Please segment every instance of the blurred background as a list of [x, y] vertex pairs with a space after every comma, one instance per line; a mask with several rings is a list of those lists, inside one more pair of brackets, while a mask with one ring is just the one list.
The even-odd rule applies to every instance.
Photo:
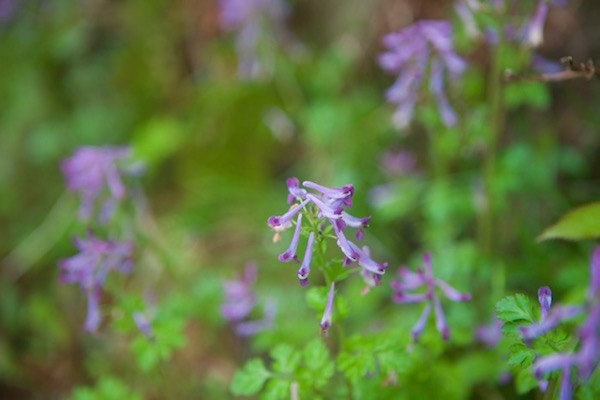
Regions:
[[[227, 398], [230, 376], [249, 355], [262, 352], [278, 340], [300, 345], [318, 334], [319, 314], [306, 305], [293, 268], [276, 260], [289, 239], [274, 245], [266, 220], [287, 210], [285, 178], [293, 176], [331, 186], [354, 183], [354, 215], [373, 215], [366, 239], [376, 259], [391, 263], [382, 286], [362, 300], [359, 281], [347, 283], [352, 321], [346, 330], [360, 332], [384, 321], [409, 330], [414, 318], [391, 303], [389, 281], [399, 265], [418, 265], [421, 252], [433, 248], [441, 275], [476, 294], [486, 291], [496, 265], [503, 265], [507, 288], [533, 294], [541, 284], [553, 284], [557, 297], [578, 295], [587, 283], [589, 244], [537, 244], [534, 238], [570, 208], [599, 198], [600, 82], [582, 79], [550, 84], [511, 83], [525, 86], [506, 90], [506, 116], [497, 166], [497, 224], [492, 255], [480, 251], [477, 241], [478, 206], [481, 201], [481, 131], [485, 126], [486, 74], [490, 69], [489, 46], [457, 30], [457, 49], [470, 65], [462, 81], [453, 83], [451, 101], [464, 122], [455, 128], [431, 132], [439, 123], [426, 103], [411, 128], [400, 132], [391, 124], [392, 106], [385, 103], [384, 93], [394, 80], [377, 66], [381, 36], [419, 19], [456, 18], [452, 1], [416, 0], [301, 0], [289, 2], [289, 16], [268, 30], [260, 50], [261, 72], [251, 79], [240, 76], [235, 32], [222, 27], [217, 0], [80, 0], [0, 0], [0, 399], [49, 399], [71, 397], [74, 389], [99, 385], [115, 398]], [[59, 163], [82, 146], [132, 145], [135, 159], [145, 162], [147, 171], [137, 184], [148, 207], [134, 222], [148, 236], [137, 245], [134, 272], [113, 282], [126, 297], [103, 296], [103, 324], [98, 335], [82, 332], [87, 300], [78, 287], [59, 283], [57, 261], [76, 254], [70, 238], [86, 231], [76, 219], [77, 197], [67, 192]], [[278, 299], [277, 328], [251, 341], [236, 337], [219, 313], [222, 280], [234, 278], [249, 260], [257, 262], [259, 297]], [[568, 55], [581, 62], [600, 54], [600, 2], [571, 0], [564, 8], [551, 8], [545, 29], [545, 42], [536, 52], [552, 62]], [[175, 340], [156, 354], [135, 342], [139, 335], [127, 313], [154, 298], [165, 316], [164, 332]], [[477, 304], [474, 311], [455, 311], [457, 339], [468, 344], [472, 327], [490, 320], [495, 297]], [[405, 171], [388, 167], [383, 156], [389, 152], [408, 151], [416, 161]], [[517, 62], [513, 70], [526, 74], [535, 73], [528, 63]], [[436, 168], [436, 154], [446, 154], [442, 172]], [[477, 397], [476, 381], [466, 394]]]

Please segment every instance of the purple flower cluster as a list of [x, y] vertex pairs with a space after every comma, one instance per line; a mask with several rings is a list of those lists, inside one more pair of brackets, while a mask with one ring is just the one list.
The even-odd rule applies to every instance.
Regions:
[[223, 286], [225, 297], [225, 301], [221, 308], [221, 313], [225, 319], [235, 326], [235, 332], [241, 336], [250, 336], [262, 331], [267, 330], [272, 328], [277, 310], [276, 302], [271, 301], [266, 301], [264, 308], [264, 315], [262, 320], [247, 321], [247, 318], [257, 305], [257, 299], [253, 287], [257, 277], [257, 266], [249, 262], [245, 268], [244, 275], [236, 280], [224, 281]]
[[[447, 323], [440, 299], [435, 290], [436, 286], [441, 289], [444, 294], [448, 299], [458, 302], [469, 301], [472, 296], [468, 293], [461, 293], [445, 282], [439, 279], [434, 278], [432, 270], [432, 257], [430, 253], [425, 253], [423, 257], [425, 269], [419, 269], [416, 273], [411, 271], [405, 267], [399, 269], [400, 280], [394, 280], [391, 285], [394, 291], [393, 300], [398, 303], [427, 303], [420, 318], [412, 331], [413, 340], [418, 341], [424, 329], [432, 309], [432, 307], [435, 311], [436, 326], [444, 340], [449, 340], [450, 329]], [[422, 293], [413, 293], [409, 292], [425, 286], [426, 291]]]
[[[290, 210], [281, 216], [273, 216], [268, 219], [268, 224], [276, 233], [277, 239], [280, 232], [293, 226], [294, 219], [296, 226], [289, 248], [279, 256], [279, 261], [288, 262], [292, 259], [299, 263], [296, 253], [302, 229], [303, 218], [317, 218], [319, 222], [310, 224], [318, 228], [318, 232], [312, 231], [308, 234], [308, 241], [303, 260], [298, 275], [301, 285], [306, 286], [311, 267], [312, 255], [315, 244], [316, 236], [321, 234], [328, 222], [333, 228], [338, 246], [345, 256], [344, 266], [348, 266], [356, 261], [362, 269], [361, 273], [370, 287], [378, 284], [387, 267], [387, 263], [377, 263], [371, 258], [369, 249], [365, 246], [361, 248], [346, 237], [345, 230], [348, 227], [357, 229], [356, 237], [359, 242], [364, 236], [363, 229], [367, 227], [371, 217], [357, 218], [344, 211], [352, 206], [352, 198], [355, 188], [351, 185], [330, 188], [308, 181], [303, 182], [301, 189], [298, 178], [289, 178], [287, 182], [288, 190], [288, 202], [291, 206]], [[311, 194], [307, 189], [317, 192]]]
[[258, 54], [258, 48], [265, 25], [281, 25], [288, 13], [288, 8], [282, 0], [219, 0], [221, 25], [224, 30], [236, 32], [236, 45], [239, 61], [239, 65], [238, 70], [241, 77], [248, 78], [256, 77], [260, 73], [261, 65]]
[[80, 147], [72, 157], [62, 161], [61, 169], [66, 179], [68, 190], [78, 194], [81, 200], [81, 205], [79, 211], [79, 218], [84, 221], [89, 221], [94, 214], [96, 209], [100, 207], [98, 215], [101, 222], [107, 222], [112, 216], [117, 205], [126, 195], [126, 190], [121, 178], [121, 173], [116, 162], [129, 158], [132, 151], [127, 147]]
[[74, 242], [80, 253], [70, 258], [64, 259], [59, 262], [61, 272], [60, 280], [65, 283], [78, 283], [87, 296], [88, 300], [88, 311], [85, 326], [86, 331], [96, 332], [101, 320], [99, 305], [101, 292], [109, 272], [113, 270], [123, 273], [130, 273], [132, 266], [133, 245], [129, 242], [105, 241], [97, 238], [89, 232], [87, 238], [75, 238]]
[[574, 306], [557, 306], [553, 308], [551, 307], [552, 301], [552, 293], [550, 287], [541, 287], [538, 291], [538, 299], [540, 304], [541, 316], [541, 321], [533, 324], [522, 326], [519, 328], [524, 340], [529, 342], [534, 339], [549, 332], [559, 324], [564, 321], [578, 316], [584, 311], [582, 307]]
[[421, 20], [397, 32], [388, 34], [383, 37], [383, 44], [388, 50], [379, 56], [379, 64], [385, 70], [398, 76], [396, 82], [390, 87], [386, 93], [387, 100], [397, 106], [393, 118], [395, 125], [400, 129], [407, 127], [412, 119], [416, 102], [428, 68], [430, 68], [429, 89], [435, 98], [444, 124], [450, 126], [456, 124], [457, 116], [448, 101], [444, 87], [444, 78], [447, 74], [451, 79], [455, 79], [462, 74], [466, 66], [465, 62], [455, 53], [452, 42], [452, 27], [449, 22], [440, 20]]
[[[559, 399], [564, 400], [571, 399], [573, 390], [572, 381], [572, 369], [577, 367], [579, 378], [584, 381], [589, 379], [597, 366], [600, 359], [600, 247], [596, 247], [592, 255], [590, 269], [591, 273], [588, 304], [583, 308], [572, 307], [578, 312], [564, 312], [558, 317], [563, 317], [566, 313], [568, 318], [578, 314], [585, 313], [586, 319], [579, 329], [578, 334], [580, 341], [578, 352], [569, 353], [558, 353], [538, 358], [533, 365], [534, 373], [541, 380], [547, 373], [558, 370], [562, 370], [562, 378]], [[553, 327], [559, 318], [553, 319], [554, 310], [549, 311], [551, 300], [551, 294], [547, 288], [541, 288], [539, 298], [542, 305], [542, 317], [546, 316], [545, 321], [551, 320], [550, 328], [538, 329], [533, 329], [538, 335], [533, 334], [529, 336], [534, 337], [544, 334]], [[547, 387], [546, 383], [543, 387]]]

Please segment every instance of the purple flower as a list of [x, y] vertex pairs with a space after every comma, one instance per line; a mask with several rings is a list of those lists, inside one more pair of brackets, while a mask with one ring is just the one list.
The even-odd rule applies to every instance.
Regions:
[[[436, 286], [441, 289], [445, 296], [452, 301], [462, 302], [463, 301], [469, 301], [472, 296], [468, 293], [461, 293], [440, 279], [434, 278], [432, 270], [432, 257], [430, 253], [426, 253], [423, 257], [425, 270], [420, 269], [415, 273], [404, 267], [399, 270], [400, 280], [393, 281], [391, 285], [394, 291], [393, 300], [398, 303], [418, 303], [423, 302], [427, 303], [419, 320], [412, 331], [413, 339], [417, 342], [424, 329], [432, 309], [433, 308], [435, 312], [436, 326], [444, 340], [448, 340], [450, 333], [450, 329], [448, 325], [442, 308], [440, 299], [435, 290]], [[411, 293], [410, 291], [420, 288], [424, 286], [426, 291], [422, 293]]]
[[484, 343], [487, 347], [491, 348], [495, 348], [498, 344], [502, 338], [502, 329], [503, 323], [499, 319], [495, 317], [488, 325], [484, 325], [479, 327], [476, 332], [476, 337], [479, 342]]
[[79, 213], [79, 218], [84, 221], [88, 221], [99, 206], [99, 218], [100, 222], [106, 222], [112, 217], [115, 207], [127, 194], [116, 162], [129, 158], [131, 153], [129, 147], [80, 147], [72, 157], [62, 161], [61, 169], [67, 181], [67, 186], [69, 190], [79, 195], [81, 202]]
[[257, 299], [253, 287], [257, 277], [257, 269], [256, 265], [252, 263], [248, 263], [245, 268], [244, 275], [236, 280], [224, 281], [223, 286], [225, 297], [225, 301], [221, 308], [221, 313], [228, 321], [234, 325], [235, 332], [241, 336], [250, 336], [262, 331], [267, 330], [272, 328], [277, 310], [277, 304], [270, 300], [265, 302], [263, 319], [259, 320], [253, 320], [249, 321], [248, 318], [257, 305]]
[[153, 331], [149, 320], [145, 314], [141, 312], [134, 312], [133, 316], [134, 322], [140, 331], [152, 342], [155, 340], [154, 332]]
[[65, 283], [78, 283], [88, 298], [88, 312], [85, 326], [86, 330], [92, 332], [97, 330], [101, 319], [99, 307], [100, 295], [108, 274], [112, 270], [116, 270], [122, 273], [130, 273], [132, 266], [133, 243], [129, 242], [103, 241], [97, 238], [90, 232], [85, 239], [75, 237], [74, 242], [80, 253], [72, 257], [59, 261], [60, 273], [60, 280]]
[[550, 287], [541, 287], [538, 291], [538, 298], [540, 305], [542, 320], [539, 322], [523, 326], [519, 328], [523, 337], [527, 342], [540, 336], [545, 334], [553, 329], [564, 320], [575, 318], [583, 312], [583, 308], [576, 306], [558, 306], [551, 309], [552, 299], [552, 293]]
[[[357, 229], [356, 238], [360, 241], [364, 236], [364, 229], [369, 225], [370, 217], [358, 218], [344, 210], [351, 207], [354, 188], [351, 184], [340, 187], [326, 187], [316, 183], [308, 181], [302, 182], [302, 189], [298, 178], [289, 178], [287, 182], [288, 192], [288, 202], [291, 206], [290, 210], [281, 216], [273, 216], [268, 218], [268, 224], [276, 233], [274, 242], [278, 240], [280, 232], [292, 227], [294, 216], [298, 215], [294, 232], [289, 248], [279, 256], [279, 261], [288, 262], [293, 258], [298, 261], [296, 253], [300, 236], [304, 225], [308, 225], [311, 230], [302, 266], [298, 271], [299, 282], [304, 286], [308, 285], [308, 277], [310, 270], [313, 250], [317, 237], [322, 237], [328, 222], [333, 228], [338, 246], [345, 256], [344, 267], [355, 261], [363, 268], [362, 274], [369, 286], [374, 286], [380, 282], [380, 276], [384, 273], [387, 263], [379, 264], [372, 260], [366, 247], [361, 250], [357, 245], [348, 240], [344, 231], [347, 228]], [[301, 223], [308, 218], [309, 223], [303, 224]], [[305, 189], [309, 189], [317, 193], [309, 192]]]
[[[281, 29], [282, 24], [288, 13], [287, 5], [281, 0], [219, 0], [221, 25], [224, 30], [236, 33], [236, 47], [239, 61], [238, 72], [242, 78], [254, 78], [260, 74], [266, 60], [260, 60], [259, 53], [260, 42], [269, 38], [269, 31]], [[272, 46], [263, 46], [267, 48]]]
[[326, 337], [328, 336], [328, 331], [332, 324], [332, 317], [334, 301], [335, 291], [335, 284], [336, 283], [332, 282], [329, 290], [327, 303], [320, 324], [322, 335]]
[[396, 152], [386, 151], [381, 158], [381, 164], [384, 170], [388, 173], [394, 175], [401, 176], [406, 174], [410, 172], [415, 168], [416, 162], [416, 157], [413, 152], [405, 151], [400, 151]]
[[415, 105], [429, 65], [431, 65], [430, 84], [430, 91], [434, 96], [445, 125], [452, 126], [457, 122], [457, 118], [446, 97], [444, 86], [444, 76], [447, 75], [454, 80], [462, 74], [466, 66], [464, 61], [454, 51], [452, 40], [452, 27], [448, 21], [421, 20], [397, 32], [384, 35], [383, 44], [388, 50], [379, 56], [379, 64], [385, 71], [398, 75], [398, 79], [386, 93], [387, 100], [396, 105], [396, 110], [392, 120], [399, 129], [406, 128], [412, 119]]
[[[578, 334], [580, 341], [578, 351], [571, 353], [557, 353], [538, 358], [532, 366], [537, 379], [542, 379], [545, 374], [557, 370], [562, 370], [561, 388], [559, 398], [563, 400], [571, 399], [573, 390], [571, 373], [573, 368], [577, 368], [579, 378], [584, 381], [590, 377], [597, 366], [600, 359], [600, 298], [598, 290], [598, 280], [600, 272], [600, 247], [596, 247], [593, 252], [590, 267], [590, 277], [589, 298], [586, 310], [581, 307], [578, 308], [580, 314], [585, 311], [586, 319], [579, 329]], [[552, 309], [546, 321], [551, 320], [554, 313]]]
[[257, 269], [256, 265], [252, 263], [248, 263], [245, 268], [244, 276], [236, 280], [224, 281], [223, 286], [225, 297], [225, 302], [221, 307], [221, 314], [230, 322], [237, 322], [245, 319], [255, 307], [256, 303], [256, 296], [252, 287], [256, 281], [257, 273]]

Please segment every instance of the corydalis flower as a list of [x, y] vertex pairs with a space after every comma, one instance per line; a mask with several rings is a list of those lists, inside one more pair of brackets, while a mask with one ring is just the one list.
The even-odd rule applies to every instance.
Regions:
[[80, 253], [70, 258], [64, 259], [59, 262], [60, 272], [60, 280], [65, 283], [78, 283], [88, 298], [88, 312], [85, 324], [86, 331], [93, 332], [97, 330], [101, 319], [99, 305], [101, 292], [109, 272], [113, 270], [123, 273], [130, 273], [132, 266], [132, 260], [133, 246], [131, 242], [102, 241], [89, 233], [86, 239], [75, 238], [74, 242]]
[[110, 219], [116, 206], [126, 195], [126, 191], [117, 162], [129, 158], [131, 153], [130, 149], [126, 147], [80, 147], [72, 157], [62, 161], [61, 169], [67, 181], [67, 186], [69, 190], [79, 195], [81, 202], [79, 213], [79, 218], [84, 221], [88, 221], [94, 213], [96, 207], [100, 207], [100, 221], [105, 222]]
[[335, 284], [333, 281], [330, 286], [330, 289], [328, 293], [327, 303], [320, 324], [322, 335], [326, 337], [328, 336], [328, 331], [332, 324], [333, 309], [335, 293]]
[[540, 0], [537, 5], [535, 12], [530, 22], [525, 27], [525, 34], [524, 43], [531, 47], [537, 47], [543, 43], [543, 31], [550, 5], [559, 6], [565, 5], [566, 1], [564, 0]]
[[288, 9], [283, 0], [219, 0], [221, 25], [224, 30], [236, 32], [236, 45], [239, 61], [238, 71], [240, 76], [246, 78], [256, 77], [261, 71], [265, 60], [259, 60], [259, 46], [261, 39], [264, 40], [267, 36], [264, 31], [268, 25], [273, 31], [280, 27], [288, 13]]
[[[541, 380], [545, 374], [557, 370], [562, 370], [562, 378], [559, 399], [564, 400], [572, 399], [572, 369], [577, 367], [579, 379], [586, 381], [593, 373], [600, 359], [600, 247], [595, 247], [590, 265], [590, 284], [588, 294], [588, 303], [585, 308], [586, 319], [578, 331], [579, 341], [579, 351], [571, 353], [558, 353], [538, 358], [533, 365], [533, 369], [537, 378]], [[547, 319], [551, 318], [553, 311], [551, 311]]]
[[540, 305], [541, 316], [542, 318], [540, 322], [535, 323], [523, 326], [519, 328], [524, 340], [529, 341], [547, 333], [553, 329], [564, 320], [571, 319], [580, 315], [583, 311], [582, 307], [572, 306], [557, 306], [551, 309], [552, 299], [552, 293], [550, 287], [541, 287], [538, 291], [538, 298]]
[[[309, 237], [302, 264], [298, 272], [300, 283], [304, 286], [308, 285], [308, 278], [310, 271], [313, 250], [317, 234], [322, 235], [328, 222], [333, 228], [338, 246], [345, 256], [344, 267], [356, 261], [363, 269], [363, 275], [368, 283], [378, 284], [380, 277], [385, 271], [387, 263], [379, 264], [371, 259], [368, 248], [360, 248], [349, 240], [343, 231], [349, 227], [357, 230], [356, 237], [360, 242], [364, 235], [363, 229], [367, 227], [371, 217], [358, 218], [344, 211], [352, 206], [352, 197], [354, 193], [354, 188], [351, 184], [340, 187], [326, 187], [310, 181], [303, 182], [304, 189], [300, 187], [300, 181], [296, 178], [289, 178], [287, 182], [288, 190], [288, 203], [292, 206], [286, 213], [280, 216], [273, 216], [268, 219], [268, 224], [276, 233], [277, 239], [281, 231], [291, 228], [295, 219], [296, 225], [290, 245], [286, 251], [279, 255], [279, 260], [285, 262], [293, 260], [300, 263], [296, 253], [302, 230], [303, 219], [310, 218], [311, 226], [318, 230], [308, 233]], [[310, 193], [307, 189], [314, 191]]]
[[[426, 253], [423, 257], [425, 269], [419, 269], [416, 273], [403, 266], [399, 271], [400, 279], [393, 281], [391, 285], [394, 291], [393, 300], [398, 303], [419, 303], [424, 302], [426, 305], [420, 318], [412, 331], [413, 340], [418, 341], [424, 329], [433, 307], [435, 314], [436, 326], [444, 340], [448, 340], [450, 333], [450, 329], [447, 323], [441, 304], [440, 299], [435, 290], [436, 286], [441, 289], [445, 296], [452, 301], [460, 302], [465, 301], [469, 301], [472, 296], [468, 293], [461, 293], [442, 280], [434, 278], [432, 270], [432, 257], [430, 253]], [[425, 287], [426, 291], [422, 293], [413, 293], [409, 292], [420, 288]]]
[[139, 312], [134, 312], [133, 317], [134, 322], [142, 334], [147, 337], [148, 341], [154, 342], [155, 338], [153, 330], [151, 326], [150, 320], [148, 318], [145, 313]]
[[457, 118], [447, 99], [444, 88], [444, 77], [447, 73], [452, 80], [458, 78], [463, 72], [465, 68], [465, 62], [454, 51], [452, 40], [452, 27], [448, 21], [421, 20], [397, 32], [384, 35], [383, 44], [388, 50], [379, 56], [379, 63], [382, 68], [390, 73], [398, 75], [398, 79], [386, 93], [387, 100], [397, 106], [393, 119], [395, 125], [400, 129], [405, 128], [410, 122], [413, 116], [415, 105], [429, 65], [430, 67], [429, 88], [434, 97], [445, 125], [450, 126], [456, 124]]
[[272, 327], [277, 310], [276, 302], [270, 301], [265, 302], [263, 319], [248, 321], [249, 314], [254, 310], [257, 303], [257, 299], [253, 287], [257, 277], [257, 269], [256, 265], [252, 263], [248, 263], [245, 268], [244, 275], [235, 280], [224, 281], [223, 286], [225, 298], [225, 302], [221, 307], [221, 313], [228, 321], [234, 325], [236, 333], [241, 336], [250, 336], [262, 331], [270, 329]]

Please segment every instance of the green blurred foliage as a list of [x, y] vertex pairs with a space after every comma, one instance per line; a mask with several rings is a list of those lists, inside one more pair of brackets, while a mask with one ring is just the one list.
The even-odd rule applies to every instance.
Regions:
[[[14, 17], [0, 24], [0, 397], [96, 399], [155, 398], [216, 398], [257, 394], [264, 399], [284, 399], [297, 389], [301, 398], [446, 398], [450, 399], [512, 397], [538, 386], [529, 368], [535, 356], [566, 345], [562, 332], [530, 348], [514, 335], [516, 324], [539, 319], [538, 312], [527, 295], [504, 296], [512, 292], [534, 293], [540, 285], [551, 285], [561, 297], [581, 301], [588, 280], [587, 259], [591, 243], [536, 243], [535, 238], [596, 238], [595, 209], [578, 209], [543, 231], [573, 207], [600, 198], [597, 161], [600, 91], [595, 84], [520, 82], [502, 84], [503, 126], [491, 172], [485, 166], [493, 133], [489, 78], [494, 48], [458, 29], [457, 47], [470, 63], [464, 77], [450, 84], [449, 98], [462, 119], [455, 128], [444, 127], [430, 94], [420, 97], [411, 129], [399, 133], [390, 123], [391, 106], [384, 104], [383, 92], [393, 81], [376, 67], [380, 36], [404, 19], [390, 2], [292, 1], [289, 40], [275, 46], [274, 34], [262, 50], [273, 50], [272, 73], [251, 82], [238, 78], [234, 36], [219, 28], [217, 1], [65, 1], [20, 1]], [[132, 180], [136, 200], [118, 211], [118, 233], [136, 231], [135, 271], [126, 277], [110, 277], [102, 297], [103, 322], [99, 334], [84, 334], [85, 298], [78, 287], [59, 283], [57, 261], [75, 254], [69, 237], [84, 234], [86, 226], [75, 221], [77, 199], [66, 191], [59, 163], [82, 145], [130, 145], [147, 170], [140, 182]], [[296, 267], [276, 261], [292, 234], [283, 232], [281, 243], [274, 244], [265, 219], [287, 211], [285, 180], [290, 175], [331, 186], [355, 184], [353, 215], [373, 215], [365, 240], [376, 259], [391, 263], [382, 285], [365, 294], [362, 279], [343, 268], [336, 248], [322, 250], [335, 258], [311, 275], [311, 288], [305, 290], [297, 284]], [[431, 321], [418, 345], [408, 337], [422, 307], [392, 304], [389, 285], [399, 264], [419, 268], [423, 251], [433, 251], [435, 275], [473, 296], [472, 303], [444, 305], [453, 336], [444, 344]], [[237, 337], [221, 315], [222, 281], [234, 277], [250, 259], [258, 262], [258, 304], [275, 298], [279, 306], [274, 329], [250, 338]], [[475, 329], [491, 319], [495, 302], [509, 341], [490, 351], [473, 342]], [[497, 50], [501, 68], [528, 72], [532, 52], [516, 43], [505, 43]], [[385, 169], [379, 159], [387, 149], [412, 151], [417, 159], [415, 170], [399, 175]], [[317, 338], [328, 289], [322, 281], [345, 281], [337, 286], [333, 324], [328, 339]], [[439, 3], [426, 1], [413, 10], [415, 18], [440, 18]], [[135, 327], [133, 312], [147, 312], [154, 335], [152, 341]], [[599, 371], [577, 394], [583, 398], [597, 398]], [[489, 13], [480, 13], [478, 22], [501, 29], [503, 22]], [[493, 215], [491, 246], [486, 241], [482, 222], [489, 211]], [[509, 370], [516, 374], [514, 388], [499, 385], [500, 374]], [[518, 5], [531, 8], [535, 1]], [[260, 318], [261, 307], [251, 317]]]

